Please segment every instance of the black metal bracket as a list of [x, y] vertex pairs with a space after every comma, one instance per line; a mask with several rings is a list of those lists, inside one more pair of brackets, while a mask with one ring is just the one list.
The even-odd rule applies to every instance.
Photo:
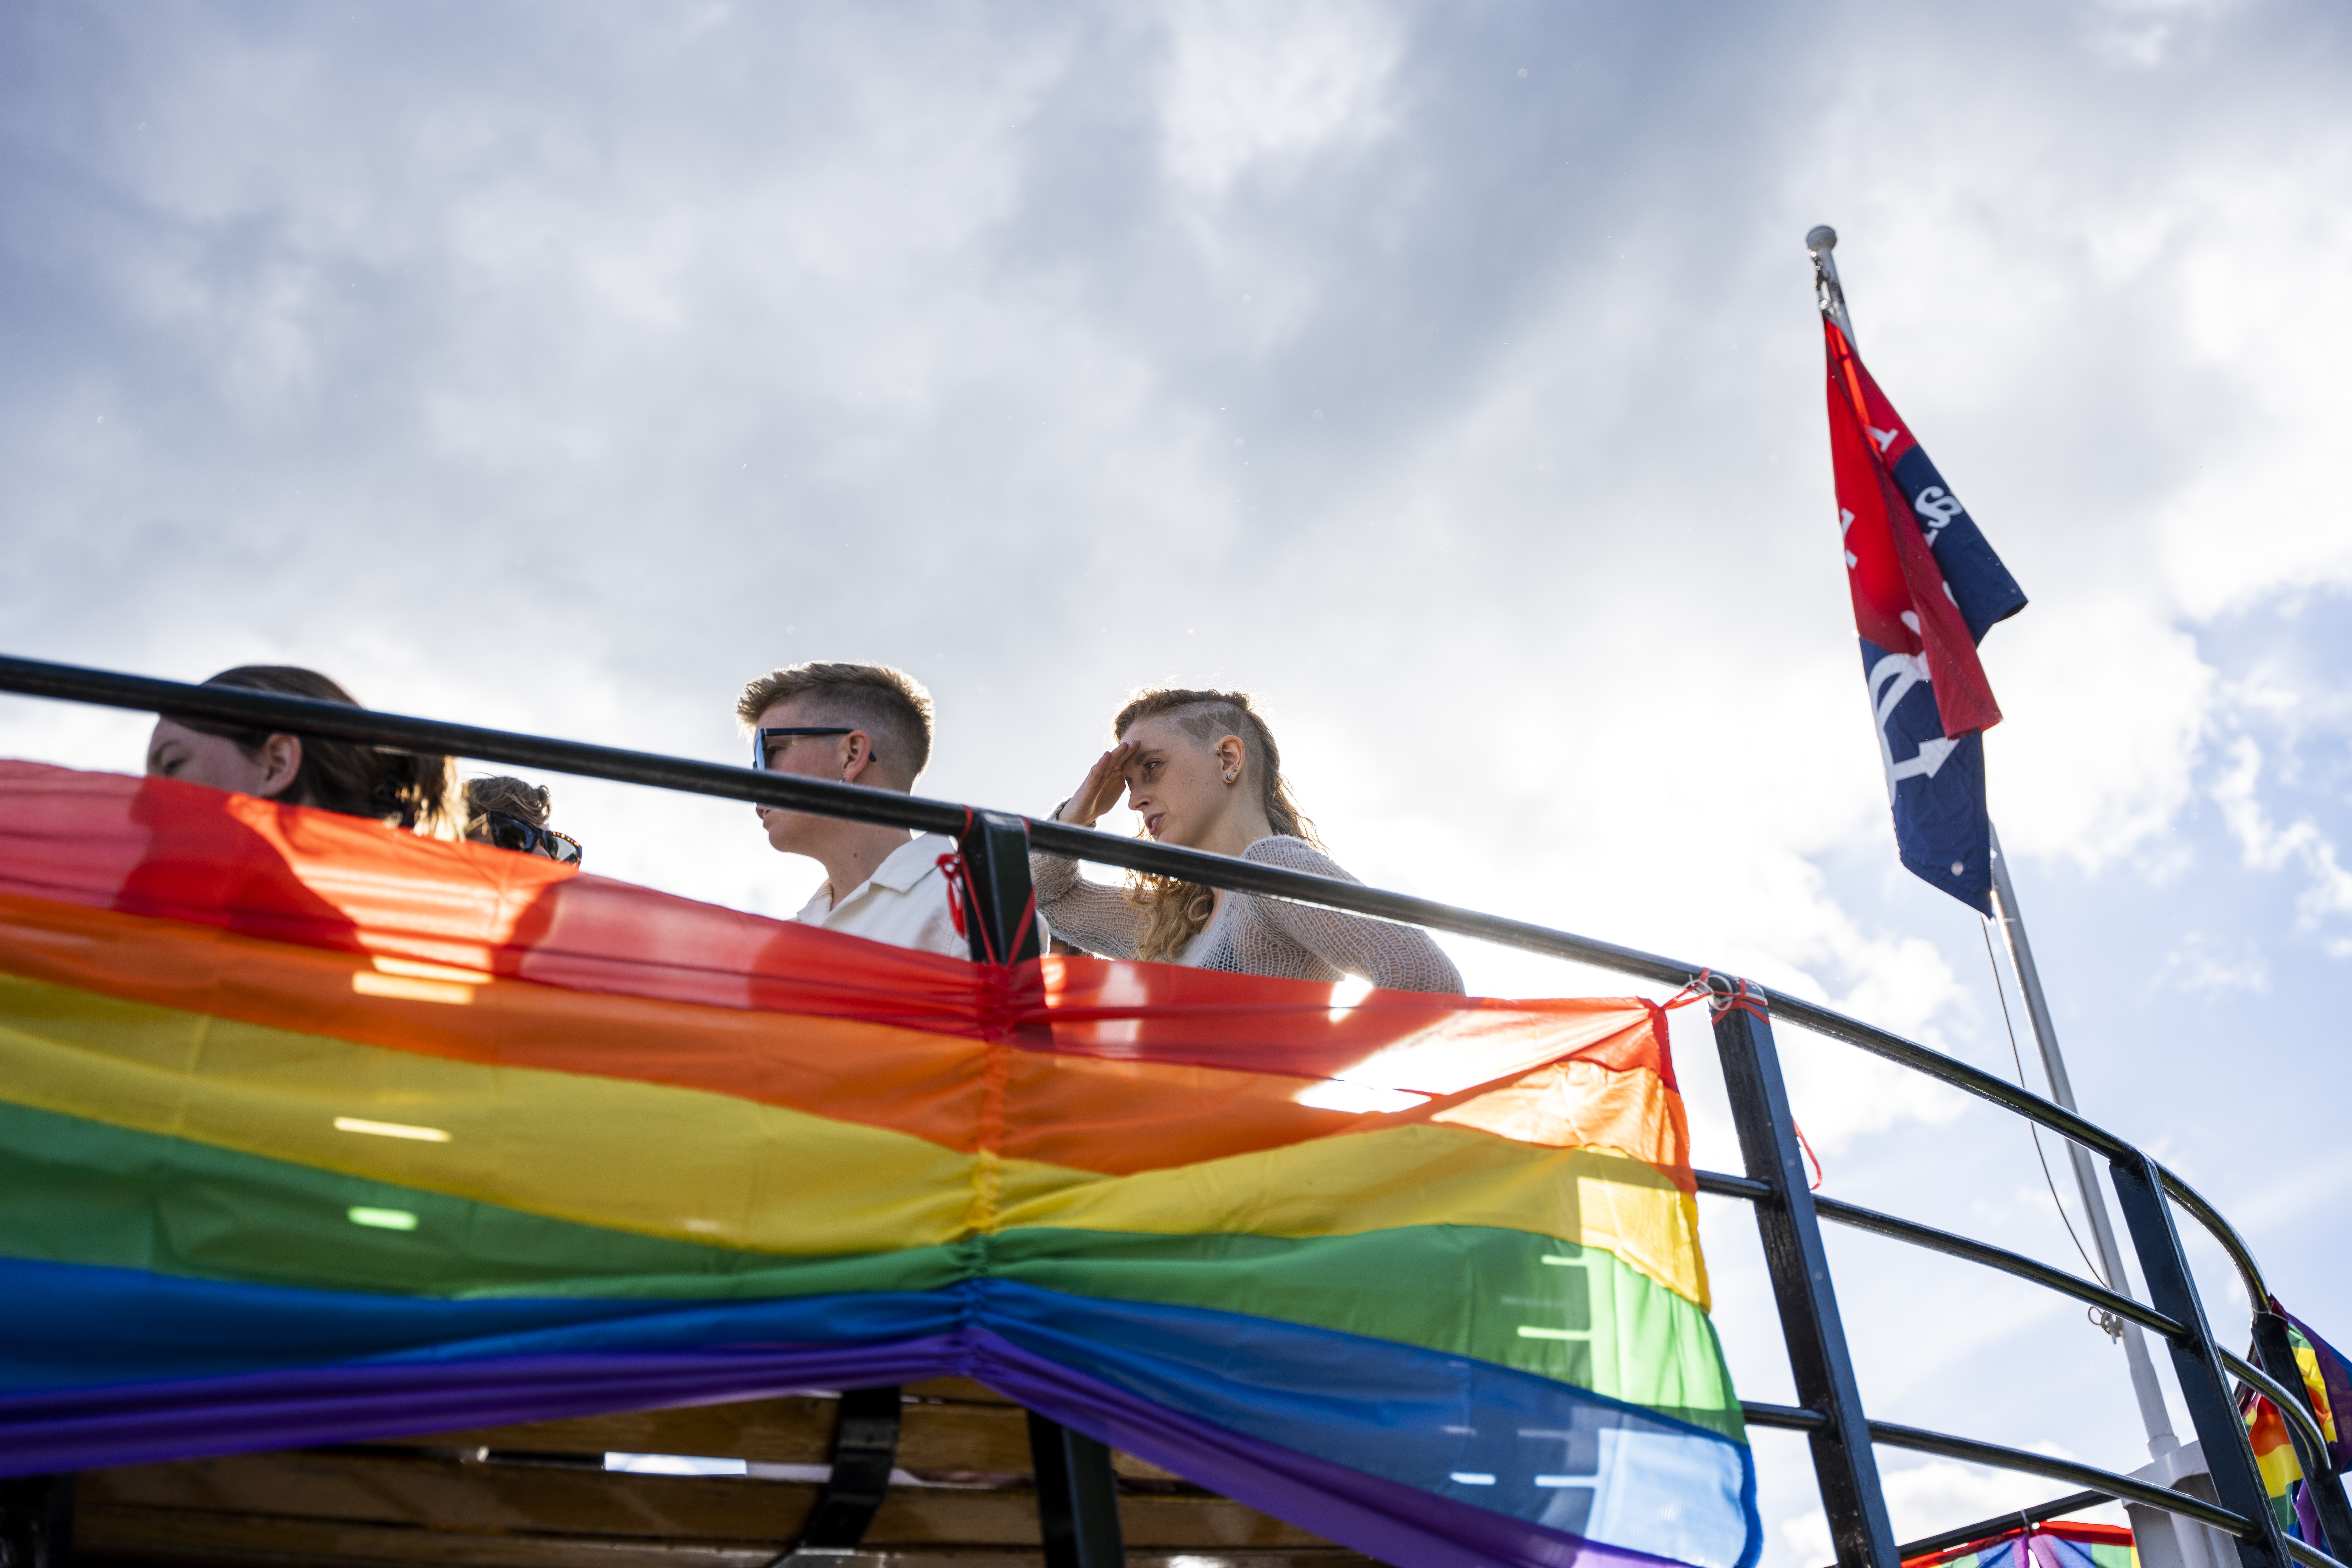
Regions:
[[838, 1420], [828, 1481], [795, 1546], [774, 1561], [770, 1568], [804, 1568], [856, 1552], [887, 1494], [898, 1448], [902, 1416], [901, 1389], [894, 1385], [844, 1391], [838, 1399]]
[[1799, 1397], [1804, 1408], [1825, 1417], [1807, 1434], [1839, 1563], [1844, 1568], [1899, 1568], [1900, 1563], [1816, 1215], [1761, 990], [1749, 985], [1739, 1003], [1718, 1006], [1713, 1026], [1748, 1178], [1770, 1186], [1771, 1195], [1755, 1202], [1756, 1215]]
[[1116, 1480], [1108, 1447], [1032, 1411], [1027, 1414], [1045, 1568], [1120, 1568], [1124, 1552]]
[[[2314, 1455], [2294, 1420], [2282, 1411], [2292, 1435], [2328, 1553], [2341, 1562], [2352, 1555], [2352, 1502], [2347, 1502], [2344, 1482], [2331, 1455], [2324, 1447]], [[2290, 1342], [2286, 1320], [2267, 1310], [2267, 1303], [2258, 1303], [2252, 1318], [2252, 1362], [2294, 1396], [2315, 1427], [2318, 1420]]]
[[68, 1568], [72, 1556], [75, 1478], [70, 1473], [0, 1479], [0, 1568]]
[[2159, 1168], [2145, 1153], [2112, 1160], [2109, 1169], [2152, 1305], [2188, 1331], [2165, 1342], [2221, 1506], [2248, 1520], [2253, 1528], [2235, 1538], [2242, 1568], [2289, 1568], [2292, 1560], [2252, 1457], [2217, 1344], [2214, 1341], [2175, 1227]]
[[959, 850], [964, 871], [966, 931], [973, 962], [1015, 963], [1037, 957], [1041, 952], [1030, 872], [1027, 824], [1020, 816], [992, 811], [975, 811], [960, 837]]

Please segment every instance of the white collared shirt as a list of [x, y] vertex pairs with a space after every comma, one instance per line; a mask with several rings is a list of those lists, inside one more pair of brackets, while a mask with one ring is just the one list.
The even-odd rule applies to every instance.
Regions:
[[828, 880], [795, 917], [798, 921], [908, 948], [969, 959], [968, 940], [958, 932], [950, 905], [950, 888], [938, 868], [938, 858], [956, 852], [956, 840], [936, 832], [916, 837], [891, 853], [862, 885], [836, 902]]

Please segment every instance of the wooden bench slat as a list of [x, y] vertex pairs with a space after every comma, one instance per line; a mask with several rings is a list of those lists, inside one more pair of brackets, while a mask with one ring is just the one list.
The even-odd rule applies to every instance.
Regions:
[[[768, 1400], [588, 1416], [422, 1436], [403, 1441], [414, 1445], [551, 1453], [645, 1452], [730, 1458], [777, 1463], [822, 1464], [829, 1462], [838, 1402], [809, 1395]], [[1024, 1472], [1029, 1468], [1024, 1413], [1016, 1405], [903, 1405], [899, 1465], [908, 1469], [959, 1469]]]
[[1017, 1403], [976, 1380], [960, 1377], [944, 1377], [903, 1385], [904, 1394], [920, 1398], [989, 1405], [1011, 1405], [1018, 1407]]
[[413, 1527], [113, 1504], [84, 1510], [76, 1523], [76, 1562], [128, 1568], [149, 1563], [261, 1568], [336, 1568], [340, 1565], [412, 1564], [455, 1568], [762, 1568], [778, 1555], [775, 1546], [758, 1542], [667, 1542], [656, 1538], [611, 1539], [581, 1534], [553, 1536], [431, 1531]]
[[[591, 1416], [425, 1435], [402, 1440], [402, 1445], [553, 1454], [653, 1453], [738, 1458], [760, 1462], [821, 1465], [829, 1463], [838, 1401], [814, 1396], [790, 1396], [766, 1400]], [[1027, 1474], [1032, 1470], [1025, 1410], [1002, 1400], [995, 1403], [907, 1404], [903, 1407], [898, 1467], [916, 1473]], [[1132, 1456], [1116, 1454], [1114, 1468], [1131, 1479], [1176, 1480], [1170, 1473]]]
[[[820, 1493], [815, 1486], [744, 1479], [625, 1474], [585, 1466], [469, 1462], [420, 1454], [345, 1449], [277, 1452], [85, 1472], [79, 1483], [79, 1514], [95, 1520], [118, 1508], [167, 1509], [415, 1527], [429, 1531], [501, 1531], [703, 1542], [791, 1542]], [[902, 1488], [893, 1489], [867, 1536], [870, 1544], [1034, 1547], [1039, 1530], [1034, 1494], [1028, 1491]], [[1147, 1550], [1318, 1547], [1328, 1542], [1222, 1497], [1130, 1495], [1121, 1497], [1122, 1527], [1129, 1545]]]
[[[487, 1534], [345, 1522], [114, 1505], [91, 1514], [78, 1528], [77, 1557], [91, 1568], [144, 1568], [148, 1563], [184, 1568], [762, 1568], [777, 1555], [778, 1547], [764, 1542], [677, 1542], [584, 1535]], [[1372, 1568], [1371, 1560], [1334, 1546], [1181, 1553], [1129, 1552], [1128, 1568]], [[845, 1556], [840, 1568], [1042, 1568], [1042, 1553], [989, 1547], [917, 1546]]]

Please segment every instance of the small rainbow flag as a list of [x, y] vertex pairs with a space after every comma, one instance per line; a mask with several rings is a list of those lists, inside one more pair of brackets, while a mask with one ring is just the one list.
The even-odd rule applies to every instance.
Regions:
[[1685, 1120], [1658, 1009], [1634, 999], [1502, 1002], [1381, 992], [1350, 1002], [1318, 985], [1089, 959], [979, 966], [674, 898], [514, 854], [182, 784], [0, 762], [0, 1474], [75, 1468], [962, 1374], [1078, 1430], [1402, 1568], [1662, 1562], [1745, 1568], [1760, 1548], [1751, 1456], [1708, 1308]]
[[[2242, 1390], [2239, 1407], [2274, 1518], [2284, 1531], [2307, 1542], [2323, 1539], [2313, 1501], [2305, 1493], [2305, 1475], [2284, 1418], [2269, 1398], [2249, 1388]], [[2352, 1441], [2347, 1441], [2335, 1414], [2352, 1394], [2352, 1370], [2338, 1352], [2306, 1324], [2287, 1312], [2273, 1298], [2269, 1309], [2285, 1320], [2288, 1341], [2321, 1434], [2330, 1447], [2329, 1462], [2341, 1468], [2352, 1464]]]
[[1904, 1568], [2138, 1568], [2138, 1557], [2130, 1531], [2120, 1527], [2067, 1522], [2047, 1522], [1941, 1552], [1906, 1559]]

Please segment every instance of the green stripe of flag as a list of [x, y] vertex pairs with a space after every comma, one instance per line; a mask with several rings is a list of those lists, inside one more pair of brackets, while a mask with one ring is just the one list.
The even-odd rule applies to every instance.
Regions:
[[1307, 1239], [1227, 1235], [1152, 1236], [1040, 1227], [886, 1254], [808, 1258], [711, 1246], [586, 1225], [0, 1102], [0, 1255], [263, 1284], [455, 1299], [505, 1296], [725, 1300], [937, 1289], [982, 1276], [1078, 1294], [1249, 1314], [1461, 1354], [1566, 1382], [1743, 1439], [1738, 1409], [1711, 1324], [1696, 1307], [1604, 1251], [1502, 1228], [1436, 1226]]

